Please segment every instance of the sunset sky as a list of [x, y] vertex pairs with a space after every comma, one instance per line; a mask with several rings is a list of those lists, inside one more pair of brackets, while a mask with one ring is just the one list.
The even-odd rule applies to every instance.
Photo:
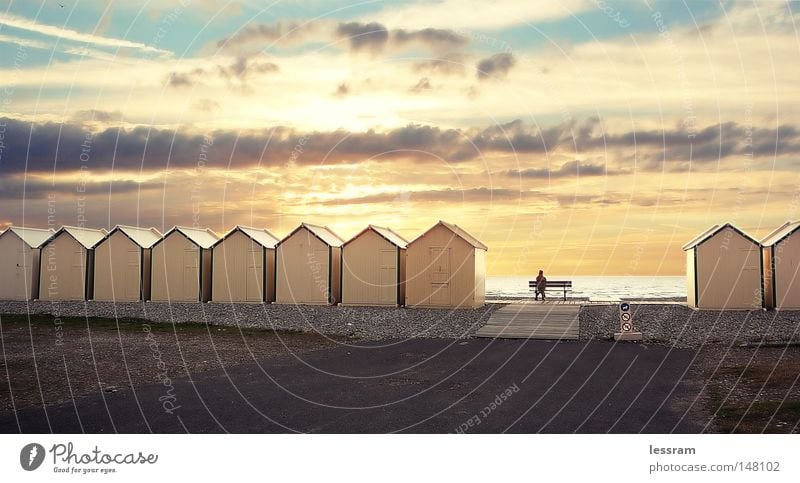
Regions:
[[391, 227], [410, 240], [440, 219], [460, 225], [487, 244], [489, 275], [528, 275], [542, 268], [552, 274], [681, 275], [686, 264], [680, 246], [713, 223], [732, 222], [759, 238], [788, 219], [800, 219], [800, 3], [553, 0], [440, 1], [436, 2], [211, 0], [126, 0], [0, 1], [0, 225], [113, 227], [116, 223], [151, 226], [197, 225], [223, 231], [237, 224], [266, 227], [281, 238], [301, 221], [325, 224], [347, 239], [369, 223]]

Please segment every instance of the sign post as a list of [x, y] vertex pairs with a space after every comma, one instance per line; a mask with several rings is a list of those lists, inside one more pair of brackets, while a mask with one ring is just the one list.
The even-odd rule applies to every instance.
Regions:
[[614, 334], [615, 341], [643, 341], [643, 334], [635, 328], [630, 305], [628, 302], [621, 302], [619, 305], [619, 331]]

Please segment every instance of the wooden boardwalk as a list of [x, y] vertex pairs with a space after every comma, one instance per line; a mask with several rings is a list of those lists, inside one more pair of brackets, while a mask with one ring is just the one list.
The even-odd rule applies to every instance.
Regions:
[[563, 340], [577, 340], [579, 335], [579, 327], [578, 314], [581, 306], [577, 304], [555, 304], [549, 303], [514, 303], [503, 307], [494, 312], [485, 325], [478, 330], [476, 337], [499, 338], [517, 338]]

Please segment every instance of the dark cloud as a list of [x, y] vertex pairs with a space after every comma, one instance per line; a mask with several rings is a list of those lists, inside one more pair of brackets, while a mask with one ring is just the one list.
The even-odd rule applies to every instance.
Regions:
[[219, 103], [212, 99], [206, 98], [201, 98], [193, 104], [193, 107], [199, 111], [210, 112], [219, 110], [221, 107]]
[[383, 193], [353, 198], [342, 198], [317, 202], [313, 204], [332, 205], [348, 205], [382, 203], [404, 202], [484, 202], [518, 200], [541, 196], [541, 192], [500, 188], [478, 187], [476, 188], [410, 191], [391, 193]]
[[91, 109], [92, 110], [86, 110], [76, 111], [71, 118], [72, 122], [99, 122], [103, 123], [116, 122], [123, 120], [123, 115], [121, 111], [107, 111]]
[[426, 77], [420, 79], [414, 86], [410, 88], [410, 92], [418, 93], [426, 91], [432, 89], [429, 79]]
[[58, 181], [52, 182], [39, 179], [24, 179], [19, 176], [0, 178], [0, 200], [35, 200], [44, 199], [52, 196], [61, 199], [71, 197], [75, 198], [89, 196], [101, 196], [126, 194], [160, 188], [159, 183], [140, 183], [133, 181], [122, 181], [106, 182], [90, 181], [70, 182]]
[[[545, 154], [554, 150], [566, 153], [594, 152], [612, 148], [618, 152], [616, 159], [638, 160], [636, 168], [642, 170], [660, 170], [665, 162], [672, 166], [682, 166], [689, 153], [684, 131], [636, 134], [637, 149], [624, 141], [634, 134], [603, 135], [570, 122], [544, 128], [529, 125], [517, 120], [481, 129], [450, 129], [414, 124], [381, 132], [370, 130], [361, 132], [337, 131], [300, 132], [284, 127], [256, 130], [219, 130], [207, 133], [213, 143], [200, 134], [189, 129], [170, 130], [140, 126], [133, 128], [114, 127], [93, 133], [79, 123], [32, 123], [6, 118], [0, 120], [3, 131], [3, 145], [0, 151], [0, 173], [71, 171], [84, 166], [94, 170], [118, 169], [154, 171], [170, 168], [194, 168], [201, 160], [201, 150], [205, 149], [208, 164], [236, 168], [287, 164], [291, 157], [297, 164], [350, 163], [371, 160], [381, 162], [407, 159], [416, 162], [464, 162], [495, 154], [519, 155], [528, 154]], [[723, 158], [742, 161], [752, 152], [754, 157], [769, 157], [800, 153], [800, 132], [792, 126], [749, 129], [735, 124], [728, 124], [720, 131], [719, 126], [700, 130], [691, 147], [692, 151], [714, 160], [721, 151]], [[572, 161], [561, 166], [549, 176], [602, 176], [603, 165]], [[534, 167], [512, 175], [534, 178], [546, 175]], [[719, 138], [751, 132], [758, 142], [750, 146], [746, 137]], [[660, 161], [648, 164], [647, 156]]]
[[558, 169], [554, 170], [546, 168], [534, 168], [509, 170], [505, 172], [506, 176], [517, 178], [550, 179], [574, 177], [603, 176], [621, 174], [621, 171], [607, 170], [605, 166], [598, 164], [585, 163], [574, 160], [562, 164]]
[[495, 78], [504, 78], [510, 70], [515, 65], [516, 60], [511, 53], [497, 53], [488, 58], [480, 60], [477, 65], [477, 76], [479, 80], [485, 80]]
[[396, 44], [402, 46], [411, 43], [419, 43], [427, 46], [433, 50], [438, 51], [445, 51], [460, 47], [468, 43], [468, 38], [453, 31], [444, 29], [425, 28], [420, 30], [413, 31], [400, 29], [393, 31], [393, 39]]
[[463, 75], [466, 71], [465, 65], [467, 61], [467, 55], [460, 53], [448, 53], [436, 58], [415, 62], [412, 67], [415, 72], [423, 72], [431, 74], [452, 75]]
[[275, 46], [292, 46], [305, 43], [316, 42], [326, 43], [345, 40], [350, 51], [379, 53], [390, 47], [397, 49], [404, 49], [416, 46], [421, 46], [436, 52], [440, 52], [461, 47], [469, 42], [468, 38], [451, 30], [431, 28], [412, 30], [401, 29], [391, 30], [378, 22], [333, 22], [329, 20], [319, 20], [303, 23], [280, 22], [271, 24], [261, 24], [251, 25], [229, 37], [217, 41], [216, 46], [221, 49], [239, 51], [244, 47], [257, 47], [261, 50]]
[[337, 35], [341, 38], [348, 40], [350, 49], [354, 51], [367, 51], [375, 53], [382, 51], [386, 45], [389, 39], [389, 31], [382, 25], [378, 23], [373, 23], [348, 22], [339, 24], [336, 30]]
[[205, 68], [199, 67], [188, 71], [180, 72], [173, 72], [168, 75], [166, 82], [168, 86], [177, 88], [194, 86], [203, 84], [204, 79], [210, 76], [215, 76], [230, 81], [235, 81], [237, 86], [244, 86], [246, 80], [253, 75], [257, 75], [276, 72], [280, 69], [275, 63], [265, 60], [259, 56], [248, 57], [246, 56], [237, 56], [231, 64], [218, 64], [212, 67]]
[[350, 89], [346, 83], [342, 83], [337, 86], [337, 87], [333, 94], [334, 96], [339, 97], [344, 97], [348, 95], [350, 91]]

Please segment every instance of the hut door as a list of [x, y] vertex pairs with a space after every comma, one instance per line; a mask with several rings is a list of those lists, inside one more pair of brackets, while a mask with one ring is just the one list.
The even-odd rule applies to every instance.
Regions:
[[140, 255], [138, 250], [130, 250], [126, 253], [127, 257], [124, 278], [124, 295], [126, 299], [139, 299], [139, 281], [141, 277], [139, 264], [140, 260]]
[[84, 259], [85, 255], [84, 250], [80, 249], [73, 252], [71, 264], [68, 284], [74, 285], [72, 287], [66, 286], [65, 291], [75, 296], [85, 295], [85, 270]]
[[25, 273], [26, 257], [26, 251], [23, 249], [16, 252], [16, 258], [14, 272], [12, 275], [12, 282], [15, 289], [15, 294], [19, 296], [28, 296], [27, 292], [30, 285], [30, 281], [26, 281]]
[[381, 250], [380, 255], [380, 263], [379, 284], [380, 302], [385, 303], [396, 303], [397, 297], [396, 287], [397, 285], [397, 274], [396, 270], [397, 260], [397, 252], [395, 248], [390, 250]]
[[246, 300], [252, 302], [258, 302], [262, 301], [263, 257], [263, 248], [251, 242], [247, 254], [246, 293]]
[[430, 280], [431, 284], [430, 289], [431, 290], [430, 301], [431, 305], [440, 305], [445, 306], [450, 305], [450, 248], [430, 248]]
[[199, 300], [199, 254], [197, 249], [185, 249], [183, 253], [183, 275], [180, 300]]

